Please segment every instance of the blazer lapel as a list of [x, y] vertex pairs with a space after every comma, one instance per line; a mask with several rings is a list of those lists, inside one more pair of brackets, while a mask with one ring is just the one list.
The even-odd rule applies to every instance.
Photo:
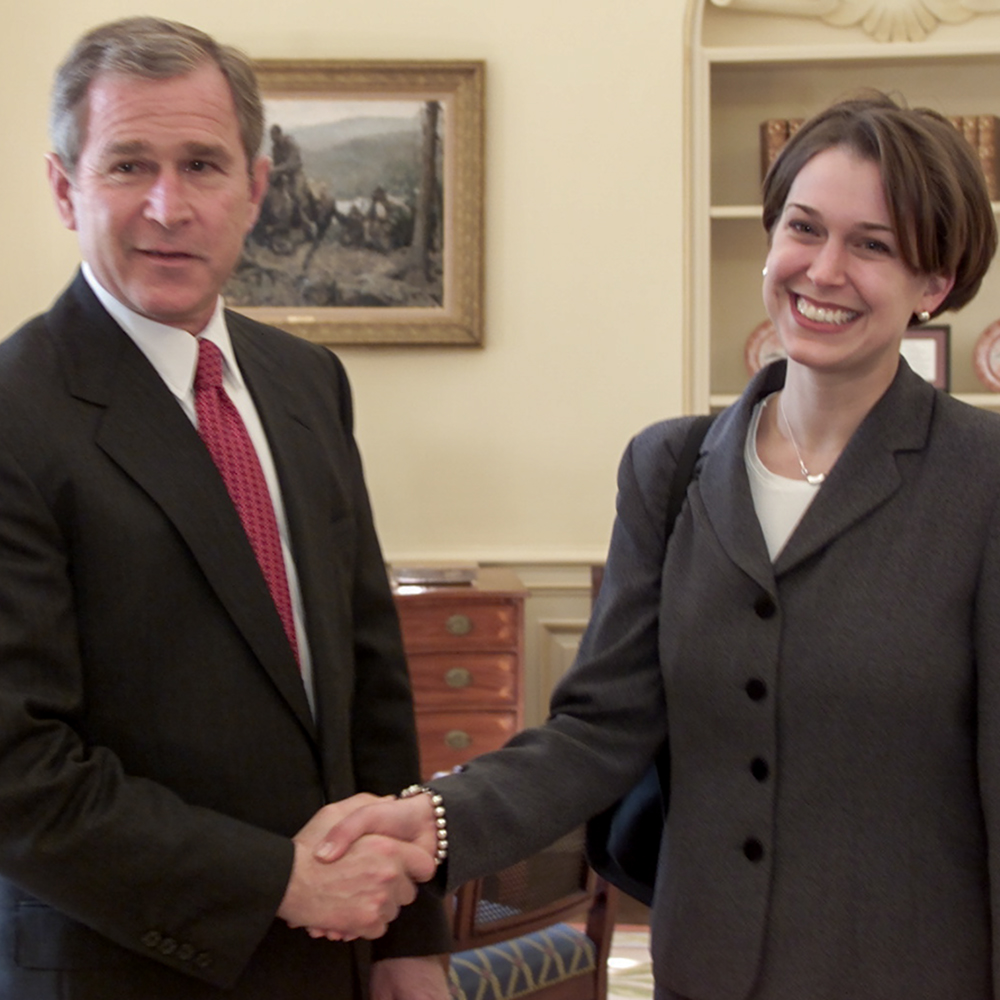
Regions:
[[785, 363], [775, 363], [755, 376], [737, 403], [719, 417], [706, 437], [705, 454], [699, 476], [699, 493], [717, 538], [731, 560], [774, 597], [777, 592], [776, 579], [810, 558], [892, 496], [902, 485], [896, 453], [925, 448], [934, 406], [935, 390], [901, 361], [895, 380], [860, 426], [775, 563], [771, 564], [753, 505], [745, 463], [744, 448], [752, 410], [761, 399], [784, 386]]
[[903, 484], [897, 457], [900, 452], [923, 450], [927, 445], [936, 394], [932, 386], [901, 362], [894, 381], [866, 417], [853, 436], [776, 562], [774, 571], [780, 576], [807, 560], [891, 498]]
[[[52, 312], [52, 326], [68, 356], [71, 393], [106, 408], [96, 442], [160, 507], [180, 533], [226, 610], [308, 732], [316, 731], [298, 669], [257, 561], [218, 471], [189, 419], [142, 353], [102, 308], [81, 276]], [[186, 470], [183, 476], [176, 475], [178, 467]]]
[[769, 367], [757, 375], [736, 403], [718, 417], [710, 429], [703, 446], [704, 455], [698, 477], [698, 492], [718, 541], [732, 562], [772, 596], [776, 596], [776, 585], [772, 566], [754, 508], [745, 462], [744, 451], [747, 431], [753, 408], [760, 399], [780, 388], [784, 381], [784, 365]]

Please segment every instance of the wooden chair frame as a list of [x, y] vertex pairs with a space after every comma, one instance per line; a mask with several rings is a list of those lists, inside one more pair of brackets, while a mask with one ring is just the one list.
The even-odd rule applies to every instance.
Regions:
[[483, 894], [483, 880], [473, 880], [456, 890], [453, 920], [453, 953], [481, 949], [565, 922], [582, 926], [585, 934], [593, 942], [595, 951], [595, 969], [593, 974], [573, 978], [544, 986], [526, 995], [526, 1000], [605, 1000], [607, 993], [607, 964], [616, 917], [618, 898], [617, 890], [589, 870], [585, 888], [532, 910], [491, 921], [485, 926], [477, 925], [477, 914]]

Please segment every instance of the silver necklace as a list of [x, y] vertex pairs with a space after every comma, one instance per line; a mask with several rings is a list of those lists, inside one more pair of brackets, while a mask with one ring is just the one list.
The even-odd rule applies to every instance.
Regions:
[[825, 482], [826, 475], [823, 473], [817, 473], [811, 474], [808, 470], [804, 462], [799, 448], [795, 439], [794, 434], [783, 407], [783, 397], [779, 397], [778, 409], [785, 424], [789, 439], [795, 452], [802, 475], [809, 485], [818, 486]]

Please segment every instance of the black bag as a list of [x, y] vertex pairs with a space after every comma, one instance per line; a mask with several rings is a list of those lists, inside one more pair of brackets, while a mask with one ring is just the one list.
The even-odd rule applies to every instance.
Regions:
[[[666, 743], [658, 753], [654, 764], [650, 766], [630, 792], [611, 807], [589, 821], [586, 828], [586, 850], [589, 863], [596, 872], [617, 888], [648, 906], [652, 903], [658, 860], [669, 801], [669, 751]], [[665, 517], [667, 541], [683, 505], [703, 440], [714, 416], [701, 416], [692, 423], [685, 439], [670, 486]]]

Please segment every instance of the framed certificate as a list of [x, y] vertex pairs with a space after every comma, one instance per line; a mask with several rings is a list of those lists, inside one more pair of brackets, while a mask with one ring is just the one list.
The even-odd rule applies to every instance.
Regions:
[[913, 370], [938, 388], [948, 391], [950, 386], [949, 346], [950, 338], [950, 327], [945, 325], [913, 327], [905, 334], [900, 347], [900, 352]]

